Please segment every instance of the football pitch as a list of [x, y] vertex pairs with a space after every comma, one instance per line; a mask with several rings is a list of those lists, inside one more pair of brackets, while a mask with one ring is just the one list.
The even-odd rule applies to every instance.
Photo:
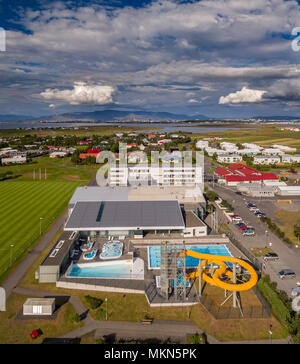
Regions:
[[46, 181], [42, 182], [30, 181], [0, 183], [0, 249], [0, 278], [10, 266], [36, 242], [40, 236], [40, 228], [42, 228], [43, 235], [55, 220], [67, 207], [68, 202], [72, 195], [75, 189], [81, 183], [67, 182], [60, 182]]

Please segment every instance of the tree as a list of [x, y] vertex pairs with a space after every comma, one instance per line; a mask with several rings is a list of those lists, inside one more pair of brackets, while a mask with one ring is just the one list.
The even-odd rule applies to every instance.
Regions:
[[210, 190], [205, 193], [205, 194], [207, 198], [210, 202], [214, 202], [218, 197], [218, 194], [216, 192], [212, 191], [210, 191]]
[[296, 224], [294, 226], [294, 234], [297, 238], [298, 242], [299, 245], [300, 231], [300, 223]]

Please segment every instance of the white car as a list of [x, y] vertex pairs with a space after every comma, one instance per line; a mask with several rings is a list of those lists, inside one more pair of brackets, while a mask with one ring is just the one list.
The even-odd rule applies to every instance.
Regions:
[[233, 223], [234, 222], [238, 222], [242, 221], [242, 218], [240, 216], [236, 215], [235, 214], [232, 218]]
[[295, 297], [300, 295], [300, 286], [297, 287], [292, 289], [291, 294], [292, 297]]

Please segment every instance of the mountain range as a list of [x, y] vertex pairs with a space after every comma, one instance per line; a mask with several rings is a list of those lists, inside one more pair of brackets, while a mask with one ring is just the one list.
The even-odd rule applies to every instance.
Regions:
[[[11, 122], [15, 121], [20, 122], [24, 121], [45, 122], [57, 123], [58, 122], [70, 122], [74, 121], [91, 122], [130, 122], [168, 121], [209, 120], [222, 120], [222, 118], [213, 118], [200, 114], [192, 115], [170, 113], [170, 112], [133, 111], [131, 110], [127, 111], [121, 110], [100, 110], [102, 111], [82, 112], [72, 112], [36, 117], [21, 115], [0, 114], [0, 121], [5, 122]], [[253, 116], [255, 117], [248, 117], [253, 120], [264, 121], [289, 121], [300, 120], [300, 117], [292, 116]], [[245, 118], [233, 118], [230, 120], [245, 120]]]
[[43, 116], [35, 118], [26, 116], [25, 118], [20, 115], [0, 115], [0, 121], [26, 121], [30, 120], [34, 121], [53, 122], [83, 121], [103, 122], [116, 121], [147, 121], [151, 120], [155, 121], [164, 120], [191, 120], [189, 119], [198, 120], [205, 120], [210, 119], [204, 115], [195, 115], [191, 116], [182, 114], [175, 114], [167, 112], [159, 112], [137, 111], [106, 110], [101, 111], [83, 112], [72, 112], [47, 116]]

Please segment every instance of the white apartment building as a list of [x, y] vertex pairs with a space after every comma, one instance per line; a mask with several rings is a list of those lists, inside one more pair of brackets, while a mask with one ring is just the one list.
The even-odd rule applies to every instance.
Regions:
[[223, 155], [219, 155], [217, 159], [218, 162], [224, 163], [228, 163], [233, 164], [231, 163], [241, 162], [243, 159], [241, 155], [233, 154], [227, 154]]
[[49, 156], [51, 158], [55, 158], [59, 157], [57, 158], [62, 158], [66, 156], [67, 156], [68, 153], [66, 152], [52, 152], [54, 153], [50, 153]]
[[254, 164], [263, 165], [267, 165], [278, 164], [282, 161], [281, 160], [279, 156], [272, 156], [264, 155], [262, 156], [255, 156], [254, 159]]
[[109, 182], [111, 186], [127, 186], [128, 184], [146, 184], [166, 186], [194, 186], [203, 184], [203, 172], [202, 167], [191, 165], [168, 165], [150, 166], [146, 165], [124, 166], [111, 166], [109, 173]]
[[201, 150], [205, 149], [209, 147], [209, 142], [205, 140], [199, 140], [198, 142], [197, 140], [196, 147], [197, 149], [201, 149]]
[[285, 153], [283, 152], [279, 149], [269, 148], [265, 148], [267, 149], [263, 149], [262, 154], [265, 155], [271, 156], [282, 155]]
[[12, 164], [21, 164], [26, 163], [27, 159], [26, 157], [20, 156], [15, 156], [11, 158], [2, 158], [1, 162], [2, 162], [3, 165]]
[[237, 148], [236, 144], [228, 142], [221, 142], [220, 145], [222, 149], [230, 153], [235, 152], [238, 150], [238, 146]]
[[253, 143], [242, 143], [242, 146], [246, 149], [256, 150], [259, 151], [263, 149], [263, 148]]
[[236, 151], [235, 153], [237, 154], [244, 155], [253, 156], [258, 154], [261, 152], [257, 149], [252, 149], [246, 148], [248, 149], [241, 149]]
[[287, 154], [284, 154], [282, 157], [282, 162], [285, 163], [300, 163], [300, 154], [291, 155]]
[[207, 147], [209, 148], [205, 148], [205, 150], [208, 154], [209, 156], [213, 156], [215, 154], [219, 155], [223, 155], [228, 154], [228, 152], [224, 150], [222, 150], [215, 148]]

